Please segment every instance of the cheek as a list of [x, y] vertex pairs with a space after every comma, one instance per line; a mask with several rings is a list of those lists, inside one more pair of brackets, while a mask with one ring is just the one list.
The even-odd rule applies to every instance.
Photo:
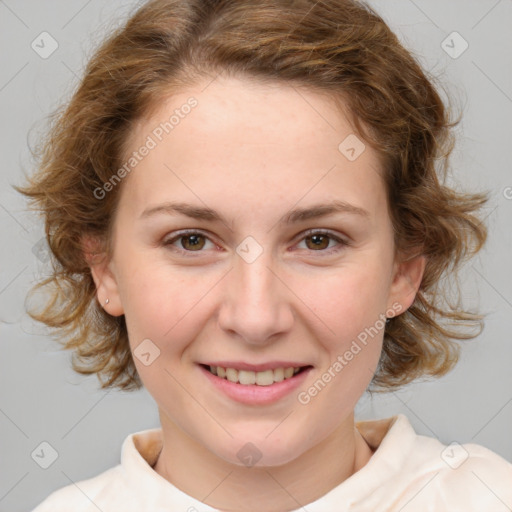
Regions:
[[312, 280], [304, 278], [301, 288], [305, 297], [307, 297], [306, 304], [310, 305], [311, 310], [324, 322], [333, 339], [334, 346], [356, 337], [361, 331], [374, 325], [386, 309], [387, 289], [388, 285], [377, 268], [372, 272], [368, 265], [363, 268], [353, 267], [339, 270], [327, 279], [323, 279], [322, 286], [312, 285]]
[[[219, 279], [217, 274], [208, 275], [204, 272], [185, 270], [178, 272], [166, 265], [156, 262], [142, 266], [142, 262], [138, 267], [132, 266], [132, 271], [125, 274], [121, 290], [130, 347], [134, 353], [134, 358], [140, 376], [148, 387], [158, 383], [157, 372], [166, 380], [170, 378], [161, 372], [172, 367], [172, 372], [179, 374], [182, 366], [175, 363], [183, 362], [183, 357], [192, 341], [198, 337], [213, 313], [211, 302], [212, 293]], [[148, 368], [137, 361], [137, 347], [146, 339], [150, 340], [159, 348], [159, 358]]]
[[385, 324], [385, 295], [380, 289], [387, 284], [379, 279], [379, 273], [358, 271], [354, 270], [350, 272], [340, 272], [327, 281], [323, 291], [316, 288], [304, 288], [310, 304], [315, 304], [314, 312], [328, 329], [324, 329], [325, 335], [318, 335], [318, 340], [322, 344], [324, 356], [316, 378], [307, 388], [301, 389], [298, 401], [312, 417], [322, 418], [322, 432], [328, 433], [336, 426], [337, 418], [344, 417], [352, 411], [371, 381], [380, 358]]

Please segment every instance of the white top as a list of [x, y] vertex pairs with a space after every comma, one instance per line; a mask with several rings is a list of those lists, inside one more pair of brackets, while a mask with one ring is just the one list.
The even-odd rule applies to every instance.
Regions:
[[[295, 512], [425, 512], [512, 512], [512, 464], [483, 446], [471, 444], [445, 446], [436, 439], [416, 434], [406, 416], [399, 414], [383, 420], [356, 422], [356, 426], [372, 449], [376, 450], [366, 465], [339, 485], [312, 503], [306, 504]], [[213, 512], [217, 510], [191, 497], [177, 488], [152, 469], [162, 446], [161, 429], [152, 429], [129, 435], [123, 443], [120, 464], [95, 477], [65, 487], [53, 493], [32, 512], [137, 512], [152, 511]]]

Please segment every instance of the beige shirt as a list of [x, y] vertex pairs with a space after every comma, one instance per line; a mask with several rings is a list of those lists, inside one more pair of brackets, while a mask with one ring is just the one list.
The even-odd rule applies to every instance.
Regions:
[[[342, 483], [317, 500], [298, 508], [297, 512], [512, 512], [512, 464], [486, 448], [475, 444], [453, 444], [446, 446], [436, 439], [416, 434], [406, 416], [400, 414], [383, 420], [356, 422], [357, 428], [375, 452], [367, 464]], [[213, 512], [217, 510], [206, 505], [181, 491], [152, 469], [162, 446], [161, 429], [152, 429], [129, 435], [123, 443], [120, 464], [97, 476], [57, 490], [32, 512], [160, 512]]]

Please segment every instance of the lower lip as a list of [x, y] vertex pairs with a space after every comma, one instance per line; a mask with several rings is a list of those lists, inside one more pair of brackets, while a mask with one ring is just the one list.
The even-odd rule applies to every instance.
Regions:
[[273, 403], [288, 395], [302, 384], [312, 368], [311, 366], [292, 377], [268, 386], [250, 385], [245, 385], [232, 382], [214, 375], [203, 366], [199, 365], [200, 369], [207, 379], [219, 390], [233, 400], [245, 404], [264, 405]]

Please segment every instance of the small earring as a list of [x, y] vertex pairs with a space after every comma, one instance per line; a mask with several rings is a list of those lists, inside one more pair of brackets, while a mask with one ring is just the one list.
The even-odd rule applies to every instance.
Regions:
[[105, 300], [105, 304], [109, 304], [109, 302], [110, 302], [108, 298]]

